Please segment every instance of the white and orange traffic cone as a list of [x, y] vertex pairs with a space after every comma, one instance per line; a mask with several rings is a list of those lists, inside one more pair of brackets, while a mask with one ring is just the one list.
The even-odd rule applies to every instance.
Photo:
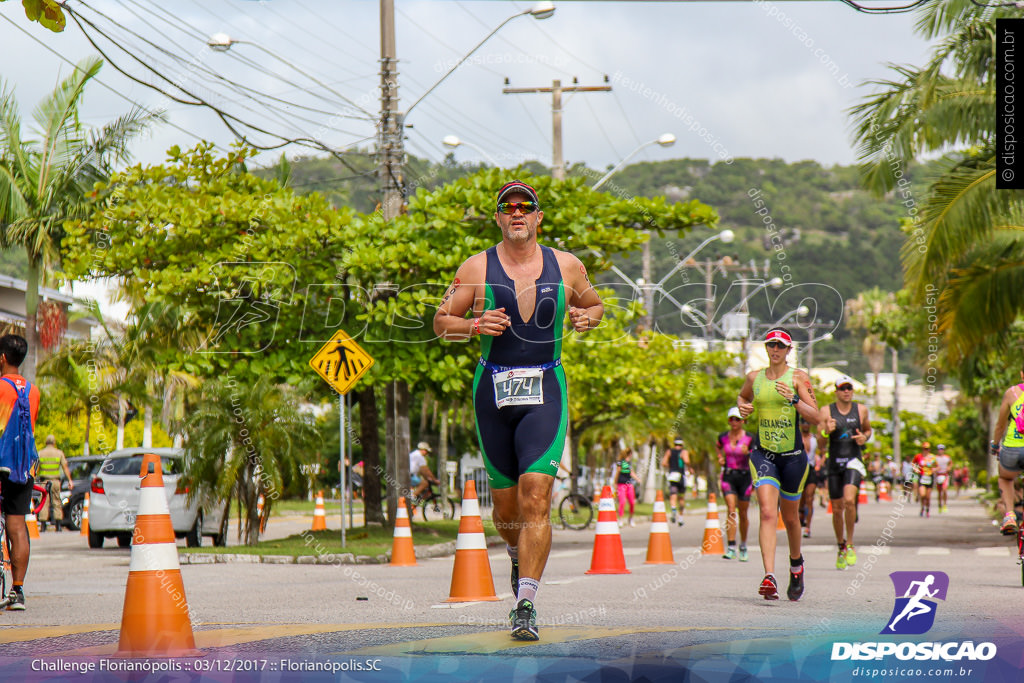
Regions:
[[201, 654], [196, 648], [179, 563], [176, 543], [165, 492], [159, 455], [145, 454], [142, 461], [139, 506], [135, 524], [117, 655], [133, 657], [168, 657], [195, 656]]
[[417, 566], [411, 531], [411, 527], [407, 510], [407, 506], [412, 504], [403, 498], [399, 503], [395, 520], [393, 539], [393, 545], [390, 562], [390, 566]]
[[259, 494], [257, 502], [257, 509], [259, 524], [259, 529], [260, 533], [264, 533], [266, 528], [267, 522], [268, 521], [264, 516], [265, 502], [265, 498], [263, 494]]
[[31, 512], [25, 516], [25, 520], [28, 531], [29, 539], [40, 539], [40, 533], [36, 515]]
[[702, 555], [723, 555], [725, 552], [725, 547], [721, 528], [720, 528], [716, 498], [714, 493], [710, 493], [708, 499], [708, 508], [701, 550]]
[[882, 481], [879, 485], [880, 486], [879, 495], [879, 501], [887, 501], [891, 502], [892, 500], [891, 496], [889, 492], [889, 487], [886, 481]]
[[323, 498], [322, 491], [318, 491], [315, 501], [315, 507], [313, 521], [311, 531], [322, 531], [327, 529], [326, 521], [326, 517]]
[[777, 530], [785, 530], [785, 525], [782, 517], [781, 504], [780, 500], [780, 505], [777, 512]]
[[868, 504], [868, 494], [866, 486], [866, 482], [862, 480], [859, 489], [858, 504]]
[[86, 492], [84, 497], [82, 515], [80, 529], [81, 527], [80, 535], [84, 536], [88, 536], [89, 532], [89, 517], [90, 493]]
[[668, 524], [665, 508], [663, 492], [658, 490], [654, 504], [651, 530], [645, 564], [674, 564]]
[[627, 574], [632, 573], [626, 568], [622, 543], [617, 520], [616, 506], [611, 487], [606, 485], [602, 488], [591, 567], [584, 573], [589, 574]]
[[483, 526], [474, 481], [470, 478], [465, 484], [459, 531], [456, 542], [456, 549], [449, 597], [447, 602], [497, 601], [489, 560]]

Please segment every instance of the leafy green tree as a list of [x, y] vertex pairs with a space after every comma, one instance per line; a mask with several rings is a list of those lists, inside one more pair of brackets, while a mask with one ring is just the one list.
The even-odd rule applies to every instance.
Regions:
[[[81, 218], [93, 210], [86, 197], [96, 183], [107, 177], [111, 164], [128, 158], [127, 146], [134, 138], [159, 117], [136, 109], [96, 131], [89, 132], [80, 124], [79, 105], [87, 83], [100, 71], [102, 60], [89, 58], [79, 63], [74, 71], [37, 105], [32, 115], [38, 130], [38, 139], [22, 137], [23, 124], [13, 90], [0, 82], [0, 244], [0, 248], [20, 247], [25, 251], [28, 266], [26, 296], [26, 336], [29, 348], [23, 371], [30, 381], [34, 380], [39, 342], [36, 326], [40, 286], [49, 278], [50, 270], [60, 262], [60, 247], [66, 221]], [[25, 2], [29, 17], [40, 2]]]
[[[66, 25], [66, 18], [61, 4], [55, 0], [22, 0], [27, 18], [31, 21], [40, 23], [44, 27], [54, 32], [62, 32]], [[0, 0], [1, 3], [7, 0]]]
[[226, 514], [233, 500], [237, 501], [245, 525], [239, 525], [239, 536], [244, 532], [245, 543], [252, 546], [258, 542], [259, 528], [257, 502], [259, 495], [264, 495], [268, 506], [279, 498], [287, 482], [300, 477], [300, 466], [312, 461], [321, 441], [313, 416], [298, 409], [302, 396], [300, 390], [284, 385], [273, 384], [269, 378], [261, 378], [249, 387], [230, 378], [226, 380], [212, 380], [205, 383], [187, 421], [185, 451], [190, 464], [188, 472], [197, 494], [209, 493], [224, 501]]

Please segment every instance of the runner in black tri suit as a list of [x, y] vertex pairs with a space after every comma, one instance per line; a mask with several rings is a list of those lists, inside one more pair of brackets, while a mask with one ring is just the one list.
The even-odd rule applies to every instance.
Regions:
[[599, 325], [604, 307], [580, 260], [572, 254], [538, 245], [536, 232], [543, 218], [535, 189], [515, 180], [498, 190], [495, 220], [502, 233], [501, 243], [464, 261], [434, 316], [434, 332], [445, 340], [458, 341], [481, 335], [481, 357], [474, 376], [473, 397], [479, 442], [484, 456], [493, 498], [493, 522], [507, 544], [512, 564], [512, 584], [517, 603], [510, 615], [513, 639], [537, 640], [535, 597], [551, 545], [550, 513], [552, 486], [564, 445], [568, 415], [566, 385], [560, 357], [566, 311], [574, 331], [580, 334]]
[[682, 527], [684, 523], [683, 514], [685, 510], [685, 478], [687, 470], [691, 470], [689, 452], [684, 447], [684, 440], [680, 437], [675, 437], [673, 448], [667, 449], [662, 460], [661, 466], [668, 469], [667, 478], [669, 489], [669, 498], [671, 509], [671, 522], [676, 523]]
[[828, 437], [827, 479], [829, 494], [833, 508], [833, 526], [838, 547], [836, 566], [838, 570], [855, 565], [857, 558], [853, 543], [853, 536], [857, 513], [856, 509], [860, 483], [866, 475], [866, 468], [862, 459], [862, 446], [872, 434], [867, 407], [852, 400], [853, 394], [853, 379], [844, 375], [836, 380], [836, 402], [821, 409], [820, 422], [823, 434]]

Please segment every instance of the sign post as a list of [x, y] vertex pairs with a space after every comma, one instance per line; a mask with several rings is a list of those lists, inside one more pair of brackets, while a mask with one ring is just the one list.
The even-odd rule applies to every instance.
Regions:
[[373, 358], [364, 350], [345, 332], [339, 329], [334, 334], [331, 339], [318, 350], [309, 361], [309, 366], [339, 393], [339, 422], [340, 450], [339, 455], [341, 512], [342, 524], [342, 548], [346, 546], [346, 526], [344, 520], [344, 510], [346, 498], [350, 498], [346, 481], [347, 477], [345, 465], [347, 428], [346, 423], [347, 414], [345, 396], [359, 379], [370, 369], [374, 362]]

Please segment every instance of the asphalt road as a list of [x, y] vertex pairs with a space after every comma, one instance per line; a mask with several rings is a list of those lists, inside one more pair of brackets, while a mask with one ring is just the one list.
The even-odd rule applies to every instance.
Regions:
[[[182, 572], [197, 644], [210, 657], [380, 658], [399, 669], [415, 661], [430, 663], [426, 670], [443, 673], [447, 665], [467, 674], [506, 656], [523, 680], [547, 671], [589, 671], [600, 662], [618, 662], [619, 669], [654, 660], [722, 662], [724, 676], [737, 664], [727, 662], [729, 653], [746, 662], [763, 660], [769, 671], [751, 672], [755, 680], [771, 680], [773, 657], [809, 661], [836, 641], [877, 639], [895, 605], [891, 571], [942, 571], [950, 577], [949, 594], [939, 606], [929, 639], [964, 637], [1016, 640], [1018, 653], [1024, 628], [1021, 573], [1012, 539], [999, 535], [979, 504], [966, 495], [951, 500], [948, 513], [919, 518], [916, 503], [887, 502], [863, 504], [857, 530], [858, 566], [837, 571], [830, 519], [820, 507], [816, 512], [812, 538], [803, 540], [807, 589], [801, 602], [766, 602], [756, 592], [763, 573], [758, 549], [756, 508], [751, 510], [750, 562], [699, 554], [705, 519], [690, 514], [684, 527], [671, 527], [674, 565], [644, 565], [649, 524], [621, 530], [628, 575], [588, 575], [595, 532], [557, 530], [537, 602], [541, 641], [517, 644], [507, 636], [507, 614], [513, 605], [504, 548], [491, 548], [490, 565], [499, 602], [447, 603], [453, 558], [421, 559], [417, 567], [242, 564], [183, 565]], [[83, 536], [48, 533], [35, 542], [27, 585], [28, 611], [0, 614], [0, 651], [4, 657], [96, 657], [115, 653], [130, 554], [127, 549], [88, 550]], [[270, 535], [287, 535], [306, 528], [311, 518], [289, 517], [272, 520]], [[778, 576], [785, 577], [786, 539], [779, 531]]]

